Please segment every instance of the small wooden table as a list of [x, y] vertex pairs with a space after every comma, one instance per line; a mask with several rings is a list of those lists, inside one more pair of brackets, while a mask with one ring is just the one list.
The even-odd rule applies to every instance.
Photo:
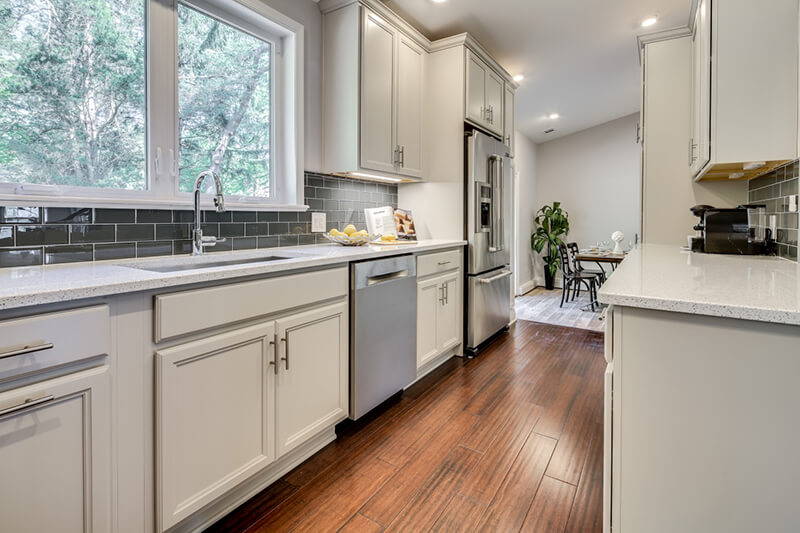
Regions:
[[576, 257], [577, 261], [582, 262], [582, 261], [595, 262], [601, 269], [602, 267], [601, 263], [607, 263], [611, 265], [612, 271], [616, 269], [617, 265], [623, 261], [626, 255], [625, 253], [601, 252], [594, 252], [589, 251], [585, 252], [579, 252]]

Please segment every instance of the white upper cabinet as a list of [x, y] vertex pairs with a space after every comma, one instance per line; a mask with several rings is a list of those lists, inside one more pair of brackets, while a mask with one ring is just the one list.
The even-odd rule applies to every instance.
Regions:
[[465, 116], [466, 120], [499, 136], [504, 136], [504, 116], [503, 105], [505, 84], [503, 78], [493, 70], [479, 57], [472, 50], [466, 49], [466, 101]]
[[399, 173], [403, 175], [421, 178], [423, 174], [422, 142], [423, 134], [423, 80], [425, 52], [410, 39], [399, 33], [398, 40], [398, 61], [397, 90], [396, 141], [400, 169]]
[[489, 67], [469, 50], [467, 50], [466, 59], [466, 119], [482, 126], [486, 125], [486, 113], [485, 109], [486, 101], [486, 79], [488, 75]]
[[692, 39], [692, 89], [691, 126], [692, 130], [689, 143], [689, 163], [693, 177], [703, 169], [710, 159], [710, 84], [711, 30], [710, 21], [709, 0], [701, 0], [695, 15]]
[[361, 100], [361, 164], [363, 168], [391, 173], [395, 172], [395, 166], [397, 157], [394, 140], [395, 69], [395, 52], [397, 32], [379, 17], [365, 9], [363, 28], [362, 53]]
[[415, 181], [424, 177], [422, 149], [423, 135], [423, 91], [426, 50], [391, 22], [356, 2], [327, 13], [324, 18], [323, 69], [324, 86], [323, 97], [324, 172], [344, 174], [356, 172], [381, 177], [400, 177]]
[[514, 99], [515, 95], [514, 90], [509, 84], [505, 84], [503, 111], [504, 119], [503, 123], [504, 129], [503, 142], [509, 147], [512, 157], [514, 153]]
[[693, 118], [689, 134], [687, 159], [692, 177], [705, 180], [750, 179], [798, 157], [798, 0], [774, 0], [766, 4], [744, 0], [700, 0], [696, 11], [692, 55], [693, 69], [692, 106]]

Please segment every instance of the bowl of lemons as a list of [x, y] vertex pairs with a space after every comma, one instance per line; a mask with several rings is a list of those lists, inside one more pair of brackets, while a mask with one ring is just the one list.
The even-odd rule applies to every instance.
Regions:
[[370, 242], [371, 238], [370, 234], [365, 230], [358, 230], [353, 224], [348, 225], [341, 231], [334, 228], [325, 234], [326, 238], [331, 241], [346, 246], [361, 246]]

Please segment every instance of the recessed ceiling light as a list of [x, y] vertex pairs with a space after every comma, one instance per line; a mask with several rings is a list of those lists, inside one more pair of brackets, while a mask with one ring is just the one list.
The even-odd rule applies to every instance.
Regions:
[[443, 3], [447, 0], [432, 0], [434, 4], [435, 3]]
[[557, 119], [561, 116], [557, 113], [552, 113], [548, 115], [549, 120], [550, 119]]
[[654, 25], [657, 21], [657, 17], [651, 17], [644, 19], [641, 24], [642, 27], [649, 27]]
[[512, 77], [515, 82], [520, 82], [524, 80], [525, 76], [522, 74], [518, 74]]

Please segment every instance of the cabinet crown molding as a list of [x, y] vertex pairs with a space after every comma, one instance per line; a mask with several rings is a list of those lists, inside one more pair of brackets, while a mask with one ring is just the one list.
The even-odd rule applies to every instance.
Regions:
[[419, 30], [413, 26], [379, 0], [319, 0], [319, 7], [323, 15], [353, 4], [358, 4], [370, 9], [403, 32], [417, 44], [429, 53], [458, 46], [466, 46], [491, 67], [515, 90], [520, 86], [508, 72], [474, 37], [467, 33], [463, 33], [432, 41]]

